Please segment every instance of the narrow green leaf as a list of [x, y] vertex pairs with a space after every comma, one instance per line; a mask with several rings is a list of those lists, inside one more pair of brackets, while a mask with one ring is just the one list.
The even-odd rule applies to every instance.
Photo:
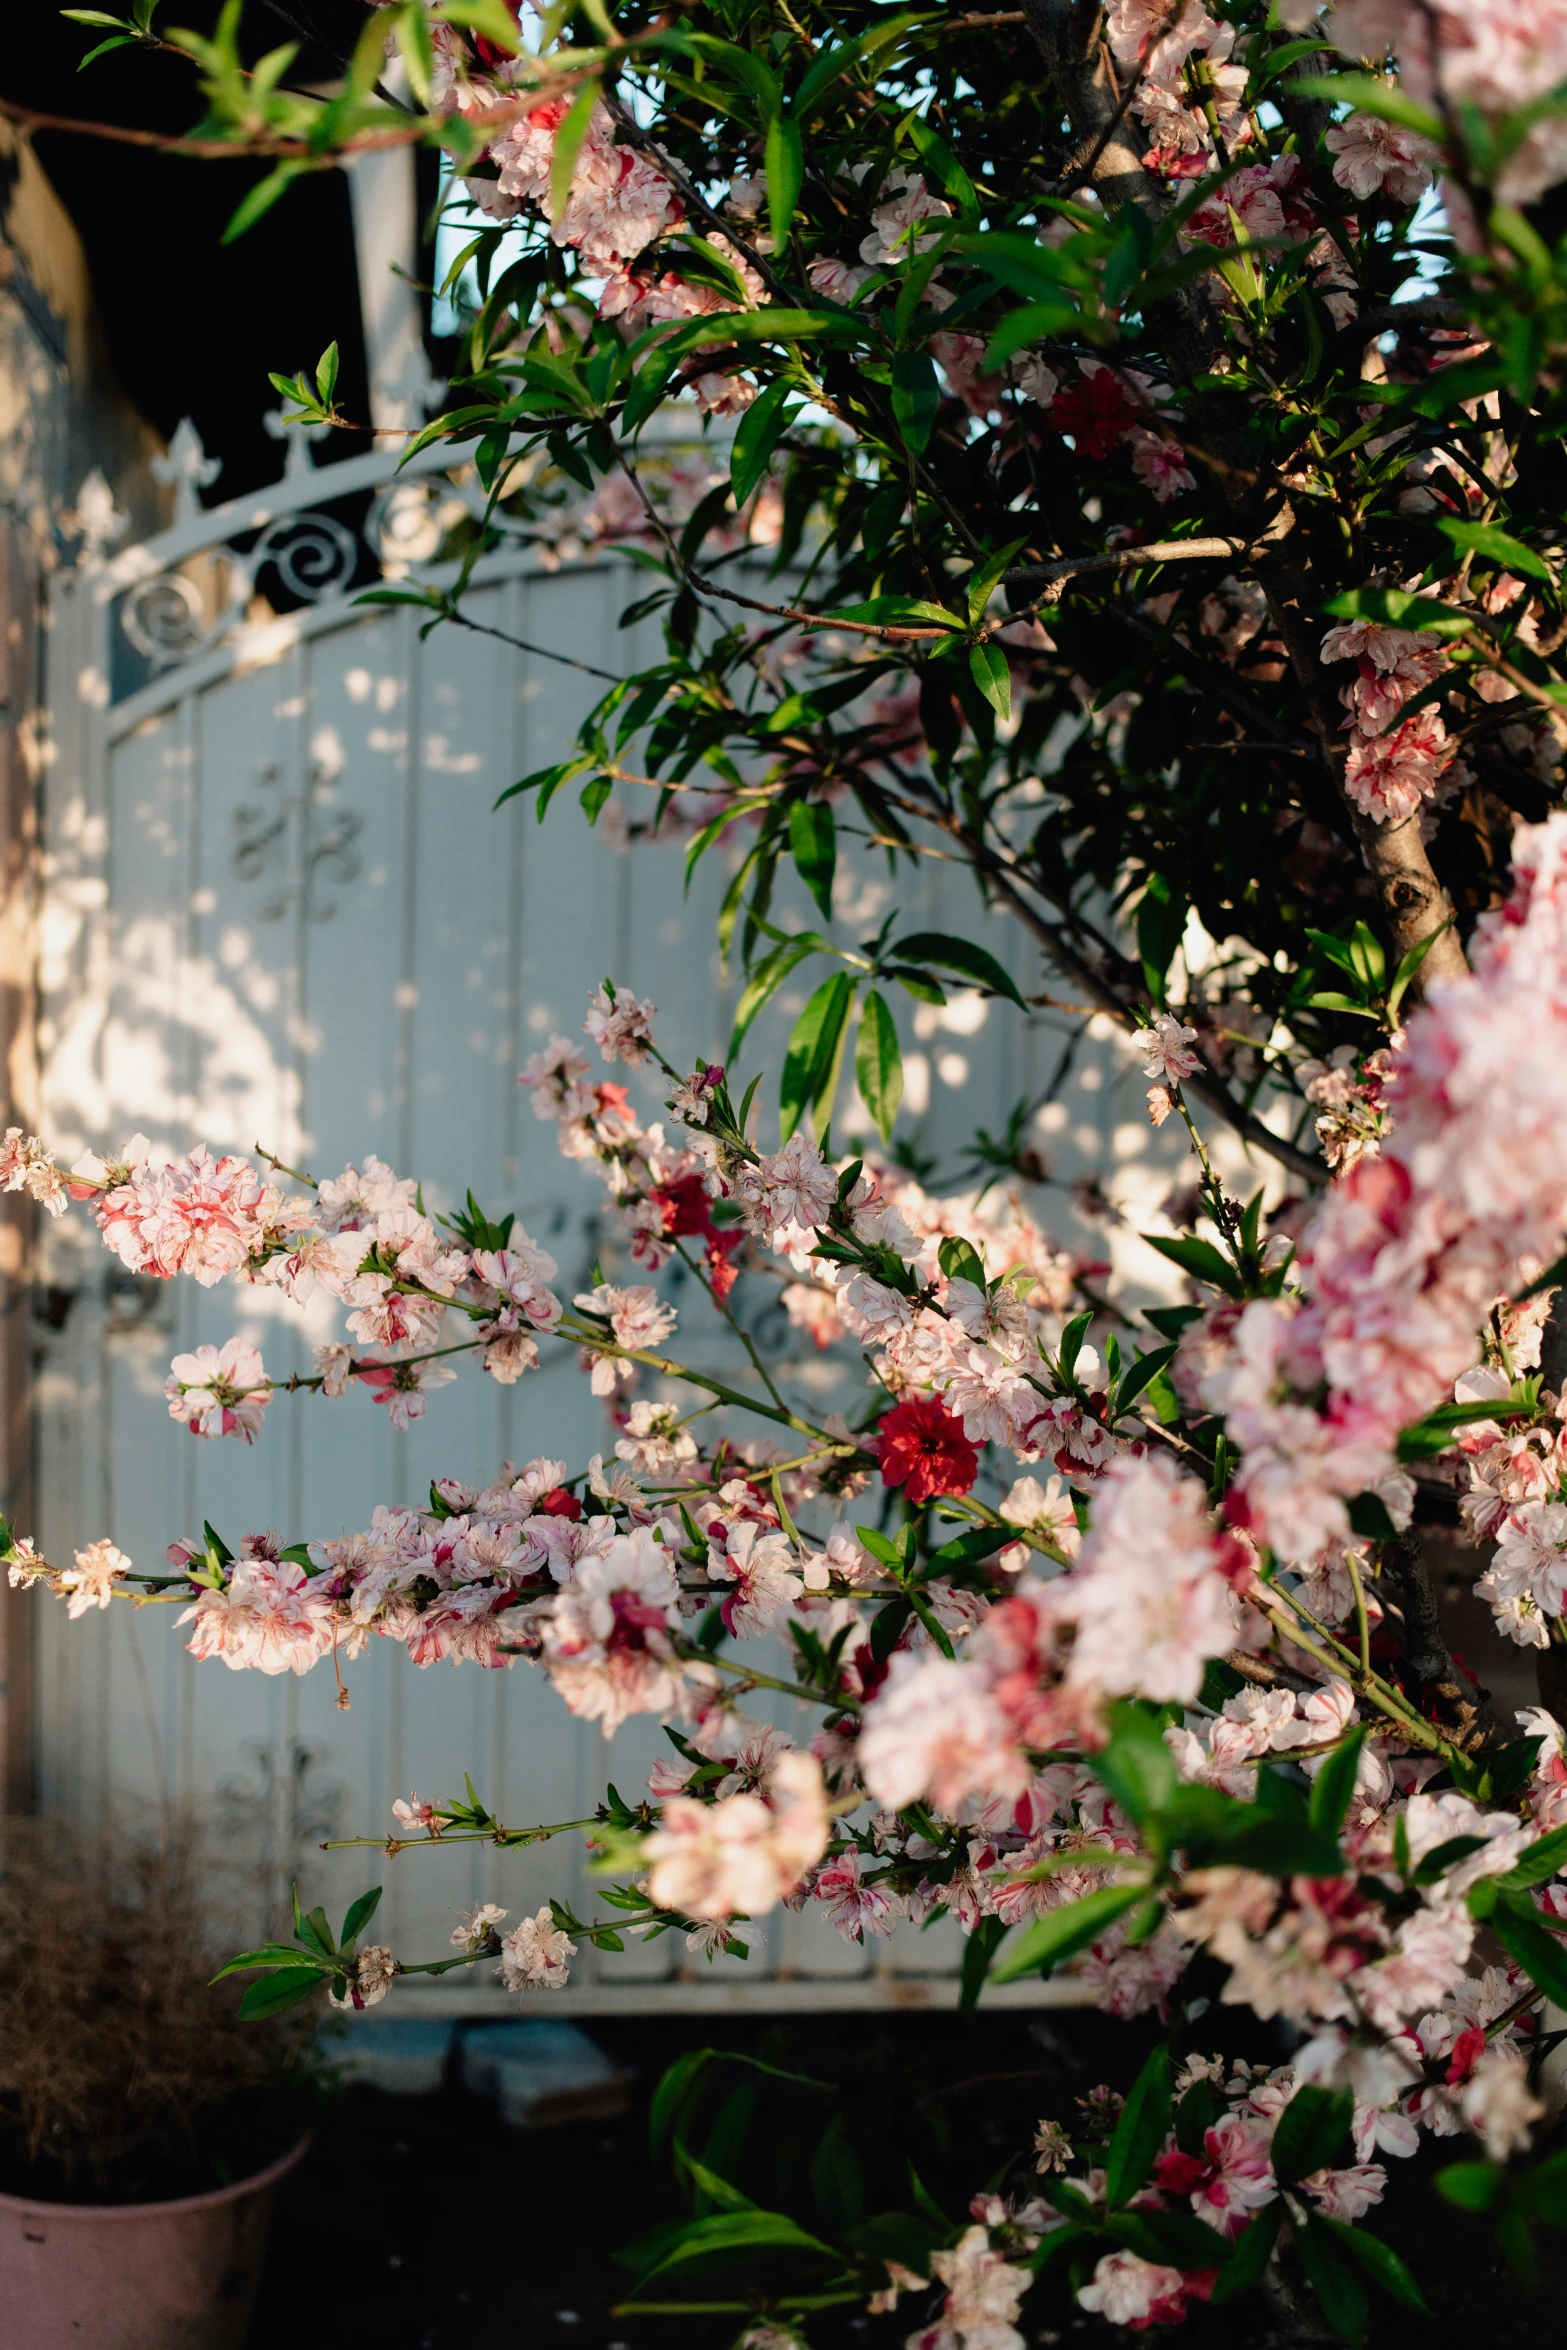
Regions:
[[1343, 1825], [1354, 1789], [1359, 1762], [1368, 1731], [1362, 1724], [1325, 1759], [1312, 1782], [1309, 1811], [1311, 1825], [1336, 1838]]
[[1298, 2089], [1280, 2117], [1272, 2142], [1271, 2159], [1276, 2178], [1287, 2185], [1333, 2164], [1350, 2131], [1353, 2118], [1353, 2094], [1348, 2088], [1329, 2090], [1310, 2084]]
[[315, 373], [316, 388], [323, 409], [331, 407], [339, 373], [339, 347], [335, 339], [320, 356]]
[[314, 1995], [326, 1978], [316, 1970], [289, 1969], [255, 1980], [246, 1989], [240, 2001], [237, 2013], [240, 2020], [254, 2020], [277, 2012]]
[[1169, 2048], [1163, 2042], [1153, 2050], [1136, 2079], [1119, 2116], [1106, 2159], [1106, 2199], [1108, 2210], [1120, 2210], [1147, 2182], [1168, 2130], [1172, 2099], [1172, 2075]]
[[1145, 1897], [1144, 1886], [1105, 1886], [1032, 1920], [1001, 1961], [992, 1967], [992, 1981], [1003, 1984], [1037, 1971], [1048, 1972], [1097, 1939], [1113, 1922]]
[[579, 91], [557, 132], [551, 158], [549, 190], [549, 206], [552, 225], [560, 223], [569, 202], [577, 160], [600, 95], [597, 82], [590, 82]]
[[1012, 979], [990, 953], [972, 942], [946, 934], [919, 933], [903, 939], [889, 951], [889, 959], [915, 964], [932, 964], [963, 977], [1026, 1010], [1026, 1004]]
[[1390, 2297], [1403, 2306], [1419, 2313], [1429, 2315], [1429, 2307], [1414, 2277], [1401, 2257], [1386, 2243], [1364, 2230], [1319, 2214], [1312, 2225], [1328, 2229], [1335, 2241], [1353, 2254], [1369, 2272], [1373, 2279]]
[[341, 1946], [346, 1947], [355, 1941], [361, 1931], [375, 1913], [382, 1898], [382, 1888], [376, 1887], [359, 1896], [350, 1906], [345, 1916], [341, 1937]]
[[832, 885], [836, 868], [836, 826], [831, 804], [824, 800], [797, 801], [790, 813], [790, 843], [794, 864], [826, 920], [832, 920]]
[[1364, 2337], [1369, 2296], [1357, 2268], [1340, 2248], [1331, 2231], [1315, 2217], [1297, 2231], [1296, 2242], [1300, 2260], [1325, 2316], [1337, 2332], [1357, 2350]]
[[748, 1029], [760, 1011], [797, 965], [810, 953], [823, 950], [826, 943], [813, 933], [806, 933], [785, 941], [756, 967], [740, 997], [726, 1057], [733, 1064]]
[[236, 241], [266, 213], [309, 166], [302, 162], [291, 159], [282, 162], [243, 198], [224, 229], [221, 242], [226, 245]]
[[413, 96], [421, 107], [429, 107], [435, 66], [434, 48], [423, 0], [404, 0], [404, 5], [396, 12], [395, 35]]
[[934, 363], [924, 349], [901, 352], [891, 362], [890, 381], [894, 420], [907, 447], [918, 456], [926, 450], [938, 410], [940, 395]]
[[1161, 1236], [1142, 1234], [1148, 1245], [1197, 1279], [1217, 1288], [1233, 1298], [1240, 1294], [1240, 1280], [1235, 1268], [1215, 1246], [1197, 1238]]
[[1435, 525], [1450, 541], [1460, 554], [1473, 554], [1483, 556], [1511, 571], [1549, 583], [1552, 579], [1550, 568], [1540, 555], [1493, 523], [1462, 521], [1438, 517]]
[[1011, 717], [1011, 687], [1010, 668], [1003, 649], [993, 642], [971, 645], [969, 653], [970, 673], [978, 689], [1004, 723]]
[[737, 508], [745, 505], [765, 473], [779, 439], [800, 412], [798, 407], [788, 406], [794, 388], [783, 377], [770, 384], [741, 416], [731, 449], [730, 464], [731, 488]]
[[871, 989], [866, 995], [861, 1012], [855, 1063], [856, 1081], [862, 1098], [885, 1143], [889, 1139], [904, 1092], [904, 1071], [896, 1024], [882, 994]]
[[775, 255], [785, 253], [804, 178], [803, 147], [798, 121], [776, 115], [767, 124], [764, 155], [768, 191], [769, 223]]
[[818, 1107], [826, 1097], [832, 1081], [855, 986], [846, 973], [838, 972], [822, 984], [809, 1000], [791, 1032], [780, 1081], [780, 1136], [785, 1143], [797, 1128], [807, 1108]]
[[1556, 2005], [1567, 2007], [1567, 1953], [1559, 1939], [1503, 1902], [1499, 1903], [1491, 1919], [1492, 1929], [1533, 1981]]
[[1285, 2212], [1283, 2200], [1277, 2199], [1257, 2214], [1235, 2241], [1231, 2256], [1221, 2269], [1211, 2296], [1212, 2303], [1220, 2306], [1259, 2284], [1274, 2249]]

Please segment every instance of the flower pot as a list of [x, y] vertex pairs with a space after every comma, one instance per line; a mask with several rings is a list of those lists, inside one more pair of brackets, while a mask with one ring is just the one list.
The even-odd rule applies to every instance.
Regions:
[[240, 2350], [247, 2334], [266, 2244], [275, 2187], [308, 2151], [304, 2139], [263, 2171], [216, 2190], [165, 2202], [113, 2205], [65, 2204], [0, 2193], [0, 2339], [12, 2350]]

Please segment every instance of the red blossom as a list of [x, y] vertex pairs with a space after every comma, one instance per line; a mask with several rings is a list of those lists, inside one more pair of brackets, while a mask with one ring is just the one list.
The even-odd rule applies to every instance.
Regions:
[[1468, 2080], [1487, 2045], [1487, 2034], [1482, 2027], [1472, 2026], [1459, 2034], [1453, 2044], [1445, 2077], [1448, 2086], [1459, 2086]]
[[967, 1493], [975, 1482], [979, 1465], [978, 1452], [965, 1436], [962, 1425], [935, 1397], [911, 1397], [895, 1406], [880, 1422], [880, 1459], [883, 1482], [889, 1486], [905, 1485], [908, 1499], [917, 1505], [942, 1495]]
[[583, 1515], [583, 1507], [580, 1499], [564, 1486], [557, 1486], [542, 1494], [536, 1507], [539, 1513], [579, 1522]]
[[1058, 430], [1071, 436], [1079, 452], [1094, 459], [1106, 458], [1137, 423], [1137, 416], [1118, 378], [1110, 369], [1102, 367], [1057, 392], [1051, 406], [1050, 419]]

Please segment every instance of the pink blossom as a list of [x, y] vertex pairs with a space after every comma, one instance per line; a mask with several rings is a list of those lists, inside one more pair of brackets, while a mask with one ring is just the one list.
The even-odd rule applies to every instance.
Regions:
[[645, 1064], [652, 1041], [651, 1026], [657, 1007], [650, 1002], [640, 1002], [625, 990], [611, 995], [606, 986], [598, 989], [590, 1000], [584, 1027], [606, 1062], [623, 1061], [634, 1068]]
[[1186, 454], [1180, 443], [1168, 435], [1139, 428], [1130, 435], [1128, 443], [1136, 476], [1152, 492], [1156, 502], [1162, 505], [1178, 494], [1195, 489], [1196, 481], [1186, 460]]
[[195, 1624], [188, 1648], [199, 1659], [218, 1657], [232, 1670], [254, 1669], [270, 1675], [305, 1672], [331, 1647], [335, 1608], [299, 1565], [291, 1561], [243, 1557], [235, 1562], [225, 1589], [204, 1589], [176, 1621]]
[[[106, 1610], [111, 1606], [114, 1589], [132, 1569], [132, 1561], [107, 1539], [100, 1539], [74, 1554], [73, 1567], [61, 1571], [57, 1579], [61, 1590], [69, 1594], [67, 1614], [72, 1621], [92, 1610]], [[33, 1579], [27, 1572], [31, 1545], [26, 1545], [20, 1562], [24, 1572], [19, 1575], [14, 1561], [9, 1576], [13, 1585]]]
[[1163, 1453], [1116, 1460], [1106, 1471], [1099, 1488], [1091, 1526], [1073, 1570], [1057, 1588], [1059, 1611], [1077, 1626], [1067, 1670], [1068, 1682], [1114, 1695], [1140, 1695], [1158, 1702], [1194, 1703], [1208, 1661], [1234, 1645], [1240, 1618], [1226, 1571], [1232, 1566], [1233, 1538], [1215, 1532], [1200, 1484], [1175, 1469]]
[[1441, 714], [1427, 704], [1399, 726], [1369, 739], [1352, 740], [1345, 765], [1345, 790], [1357, 806], [1379, 823], [1401, 823], [1434, 795], [1442, 772], [1454, 755]]
[[928, 1796], [938, 1807], [949, 1811], [971, 1791], [989, 1795], [1020, 1794], [1029, 1784], [1031, 1771], [1005, 1716], [977, 1666], [932, 1653], [920, 1661], [906, 1655], [895, 1656], [887, 1683], [866, 1711], [859, 1746], [859, 1765], [866, 1784], [878, 1801], [894, 1809]]
[[387, 1407], [391, 1426], [403, 1431], [424, 1414], [429, 1391], [454, 1381], [457, 1374], [449, 1363], [433, 1360], [393, 1360], [362, 1362], [356, 1375], [370, 1391], [376, 1402]]
[[1142, 1057], [1144, 1072], [1149, 1078], [1174, 1088], [1200, 1066], [1197, 1056], [1188, 1049], [1196, 1041], [1197, 1031], [1167, 1012], [1158, 1012], [1136, 1038], [1134, 1042]]
[[0, 1140], [0, 1192], [24, 1192], [44, 1206], [51, 1216], [57, 1218], [65, 1213], [68, 1202], [67, 1180], [55, 1168], [47, 1148], [36, 1136], [25, 1133], [20, 1127], [9, 1127]]
[[1433, 151], [1426, 140], [1376, 116], [1357, 112], [1327, 130], [1324, 143], [1336, 159], [1333, 165], [1333, 179], [1362, 201], [1382, 192], [1399, 205], [1415, 205], [1432, 183]]
[[548, 1252], [534, 1245], [521, 1225], [514, 1225], [503, 1250], [476, 1252], [472, 1261], [475, 1276], [517, 1306], [535, 1328], [552, 1331], [561, 1319], [562, 1305], [548, 1285], [557, 1275], [557, 1262]]
[[266, 1215], [281, 1204], [278, 1194], [265, 1186], [248, 1161], [230, 1156], [215, 1161], [202, 1145], [181, 1164], [152, 1170], [143, 1137], [125, 1147], [142, 1155], [111, 1172], [123, 1177], [99, 1201], [95, 1214], [106, 1243], [131, 1270], [165, 1278], [186, 1272], [208, 1287], [243, 1265], [263, 1231]]
[[886, 1887], [863, 1882], [864, 1861], [859, 1849], [851, 1845], [818, 1871], [812, 1889], [814, 1899], [823, 1906], [835, 1930], [847, 1941], [862, 1942], [867, 1934], [878, 1937], [889, 1935], [908, 1913], [900, 1897]]
[[780, 1625], [804, 1589], [791, 1544], [782, 1533], [765, 1529], [751, 1519], [728, 1525], [725, 1542], [714, 1541], [710, 1532], [708, 1556], [709, 1573], [718, 1581], [734, 1583], [736, 1589], [722, 1600], [721, 1613], [726, 1626], [734, 1637], [751, 1637]]
[[813, 1756], [790, 1749], [776, 1758], [759, 1793], [739, 1793], [708, 1804], [678, 1795], [665, 1799], [661, 1827], [645, 1840], [644, 1852], [651, 1865], [649, 1892], [654, 1902], [690, 1917], [717, 1919], [766, 1913], [791, 1892], [826, 1848], [829, 1819], [819, 1765]]
[[682, 1676], [669, 1633], [679, 1624], [678, 1587], [666, 1553], [647, 1528], [611, 1539], [602, 1553], [577, 1564], [543, 1630], [544, 1661], [554, 1684], [573, 1713], [602, 1721], [607, 1737], [633, 1712], [665, 1713], [681, 1702]]
[[189, 1427], [192, 1433], [204, 1437], [238, 1436], [250, 1444], [259, 1433], [272, 1390], [259, 1349], [251, 1341], [235, 1335], [219, 1349], [207, 1344], [173, 1359], [165, 1388], [171, 1417]]
[[1178, 2269], [1146, 2261], [1131, 2251], [1110, 2252], [1098, 2261], [1091, 2281], [1077, 2290], [1078, 2305], [1114, 2325], [1140, 2331], [1154, 2325], [1179, 2322], [1186, 2315], [1187, 2281]]
[[[569, 1975], [569, 1961], [578, 1948], [563, 1931], [556, 1928], [551, 1909], [542, 1906], [533, 1916], [525, 1916], [512, 1931], [501, 1939], [501, 1956], [495, 1971], [505, 1990], [518, 1991], [539, 1988], [554, 1990], [565, 1988]], [[506, 1913], [496, 1912], [496, 1922]]]
[[[677, 1323], [674, 1309], [664, 1304], [650, 1285], [620, 1286], [601, 1284], [591, 1292], [579, 1294], [574, 1301], [581, 1310], [607, 1321], [615, 1344], [631, 1353], [652, 1351], [672, 1333]], [[635, 1363], [622, 1357], [595, 1353], [592, 1360], [591, 1384], [594, 1394], [611, 1395], [617, 1384], [635, 1376]]]
[[746, 1227], [776, 1250], [808, 1249], [826, 1222], [837, 1195], [837, 1176], [818, 1150], [797, 1130], [778, 1153], [764, 1155], [740, 1171], [736, 1189]]

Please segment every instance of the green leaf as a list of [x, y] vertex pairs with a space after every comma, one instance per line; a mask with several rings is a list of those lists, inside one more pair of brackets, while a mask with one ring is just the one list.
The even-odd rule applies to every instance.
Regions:
[[320, 1974], [326, 1971], [314, 1957], [294, 1944], [268, 1944], [240, 1954], [226, 1962], [210, 1980], [215, 1983], [238, 1972], [306, 1968], [313, 1974]]
[[1004, 653], [997, 643], [989, 643], [971, 645], [969, 652], [970, 673], [978, 689], [1004, 723], [1011, 717], [1011, 687], [1010, 668]]
[[1416, 2312], [1430, 2315], [1428, 2305], [1407, 2265], [1392, 2248], [1368, 2232], [1319, 2213], [1312, 2222], [1313, 2226], [1326, 2228], [1337, 2242], [1355, 2255], [1380, 2287], [1395, 2301]]
[[1011, 563], [1028, 543], [1027, 538], [1021, 538], [996, 551], [988, 560], [976, 566], [965, 582], [970, 624], [977, 627], [982, 620], [991, 598]]
[[1499, 1903], [1491, 1919], [1492, 1929], [1533, 1981], [1557, 2006], [1567, 2006], [1567, 1953], [1559, 1939], [1503, 1902]]
[[962, 624], [951, 611], [934, 602], [895, 596], [880, 596], [860, 604], [835, 609], [822, 615], [824, 626], [835, 620], [859, 621], [871, 625], [895, 628], [904, 626], [922, 628], [937, 626], [956, 632], [961, 632]]
[[649, 2112], [649, 2130], [651, 2150], [655, 2157], [659, 2155], [669, 2134], [676, 2129], [681, 2113], [700, 2088], [718, 2053], [710, 2048], [699, 2048], [682, 2054], [662, 2074], [652, 2096]]
[[1137, 914], [1137, 940], [1145, 984], [1155, 1005], [1165, 1004], [1168, 971], [1184, 936], [1189, 911], [1188, 902], [1161, 873], [1150, 874]]
[[1172, 2099], [1172, 2076], [1169, 2048], [1163, 2042], [1151, 2052], [1128, 2095], [1116, 2125], [1106, 2159], [1106, 2208], [1118, 2211], [1147, 2183], [1168, 2130]]
[[1358, 2270], [1338, 2244], [1330, 2229], [1315, 2217], [1297, 2231], [1297, 2249], [1303, 2267], [1329, 2323], [1351, 2344], [1358, 2346], [1364, 2337], [1368, 2297]]
[[987, 1976], [990, 1962], [1006, 1933], [1006, 1925], [997, 1916], [981, 1917], [965, 1941], [961, 1966], [959, 2010], [966, 2015], [972, 2013], [977, 2005]]
[[1355, 1730], [1323, 1761], [1312, 1783], [1309, 1805], [1311, 1825], [1336, 1838], [1342, 1828], [1354, 1789], [1360, 1756], [1368, 1733], [1363, 1724]]
[[404, 0], [404, 5], [397, 10], [395, 22], [395, 37], [406, 71], [411, 92], [421, 108], [429, 106], [435, 63], [433, 43], [422, 0]]
[[1133, 1402], [1160, 1377], [1174, 1358], [1178, 1348], [1172, 1344], [1136, 1358], [1127, 1368], [1116, 1387], [1112, 1417], [1118, 1418], [1126, 1414]]
[[288, 1969], [259, 1979], [248, 1985], [236, 2010], [240, 2020], [249, 2021], [273, 2014], [314, 1995], [327, 1978], [315, 1969]]
[[895, 1021], [881, 993], [870, 989], [863, 1001], [856, 1052], [855, 1071], [859, 1092], [885, 1143], [890, 1137], [904, 1089], [904, 1069]]
[[306, 162], [290, 159], [281, 162], [243, 198], [225, 227], [220, 242], [225, 245], [233, 243], [245, 233], [278, 201], [295, 179], [312, 166]]
[[1196, 1238], [1159, 1236], [1142, 1234], [1147, 1244], [1197, 1279], [1221, 1290], [1228, 1296], [1239, 1297], [1241, 1285], [1235, 1267], [1215, 1246]]
[[552, 224], [558, 224], [564, 216], [569, 201], [577, 160], [600, 97], [597, 81], [591, 81], [579, 91], [557, 132], [551, 158], [549, 189], [549, 211]]
[[1290, 86], [1292, 94], [1319, 99], [1331, 104], [1346, 104], [1406, 128], [1441, 149], [1447, 141], [1441, 117], [1411, 100], [1397, 84], [1371, 74], [1354, 72], [1303, 78]]
[[949, 1235], [940, 1242], [938, 1249], [938, 1263], [942, 1272], [950, 1279], [962, 1279], [982, 1289], [986, 1286], [985, 1266], [972, 1243], [962, 1236]]
[[832, 807], [826, 800], [804, 800], [796, 802], [789, 815], [790, 843], [795, 866], [826, 920], [832, 919], [832, 888], [836, 865], [836, 827]]
[[765, 140], [765, 172], [768, 190], [769, 223], [775, 255], [784, 255], [804, 179], [803, 146], [798, 121], [775, 115], [767, 124]]
[[1447, 2165], [1435, 2175], [1434, 2183], [1439, 2194], [1456, 2208], [1473, 2213], [1485, 2213], [1494, 2207], [1502, 2187], [1502, 2173], [1489, 2162], [1474, 2160]]
[[1139, 1825], [1168, 1806], [1181, 1787], [1175, 1761], [1156, 1723], [1147, 1710], [1123, 1700], [1107, 1709], [1112, 1734], [1108, 1744], [1093, 1756], [1092, 1767], [1128, 1816]]
[[899, 352], [890, 363], [890, 382], [893, 417], [907, 447], [917, 455], [925, 452], [939, 407], [940, 393], [934, 362], [923, 349]]
[[325, 410], [331, 407], [339, 373], [339, 347], [335, 339], [320, 356], [315, 373], [316, 388], [322, 406]]
[[824, 950], [826, 942], [813, 933], [803, 933], [786, 940], [755, 968], [739, 1000], [726, 1058], [731, 1065], [737, 1057], [742, 1041], [756, 1016], [797, 965], [810, 953]]
[[1027, 1007], [1014, 982], [992, 955], [972, 942], [940, 933], [917, 933], [900, 941], [889, 953], [889, 959], [916, 964], [931, 964], [970, 980], [995, 995], [1004, 997], [1026, 1011]]
[[1459, 553], [1481, 555], [1516, 573], [1550, 583], [1553, 575], [1542, 556], [1492, 523], [1438, 518], [1435, 525], [1450, 541]]
[[1500, 1890], [1524, 1890], [1545, 1882], [1567, 1866], [1567, 1825], [1549, 1832], [1525, 1852], [1509, 1871], [1496, 1880]]
[[992, 1969], [992, 1980], [1000, 1985], [1036, 1971], [1048, 1972], [1097, 1939], [1113, 1922], [1145, 1897], [1144, 1886], [1105, 1886], [1030, 1921], [1020, 1939]]
[[346, 1947], [354, 1942], [363, 1928], [374, 1914], [382, 1898], [382, 1888], [376, 1887], [363, 1894], [352, 1903], [345, 1916], [341, 1937], [341, 1946]]
[[1235, 2241], [1230, 2257], [1221, 2269], [1210, 2298], [1213, 2305], [1222, 2305], [1257, 2285], [1261, 2280], [1273, 2251], [1285, 2212], [1282, 2199], [1277, 2199], [1254, 2217]]
[[1439, 1407], [1401, 1432], [1396, 1446], [1400, 1461], [1414, 1461], [1440, 1453], [1450, 1448], [1459, 1429], [1467, 1425], [1490, 1419], [1505, 1421], [1516, 1414], [1516, 1408], [1499, 1399], [1495, 1401], [1458, 1404]]
[[801, 410], [789, 407], [793, 387], [781, 377], [766, 388], [741, 417], [735, 433], [730, 459], [731, 488], [737, 508], [743, 507], [762, 478], [780, 438]]
[[1321, 608], [1330, 616], [1345, 619], [1365, 619], [1409, 630], [1426, 630], [1448, 638], [1468, 634], [1474, 627], [1473, 617], [1439, 601], [1411, 591], [1382, 588], [1362, 588], [1336, 595]]
[[655, 2278], [695, 2262], [723, 2256], [770, 2250], [818, 2255], [836, 2263], [841, 2259], [829, 2246], [800, 2228], [788, 2215], [757, 2210], [716, 2213], [690, 2222], [634, 2280], [639, 2291]]
[[808, 1108], [819, 1109], [832, 1092], [845, 1028], [854, 993], [854, 982], [840, 971], [823, 983], [809, 1000], [791, 1032], [780, 1081], [780, 1137], [786, 1143]]
[[1297, 2091], [1281, 2115], [1273, 2137], [1270, 2157], [1275, 2176], [1285, 2186], [1332, 2165], [1342, 2145], [1348, 2138], [1353, 2120], [1354, 2098], [1349, 2087], [1330, 2090], [1309, 2083]]

